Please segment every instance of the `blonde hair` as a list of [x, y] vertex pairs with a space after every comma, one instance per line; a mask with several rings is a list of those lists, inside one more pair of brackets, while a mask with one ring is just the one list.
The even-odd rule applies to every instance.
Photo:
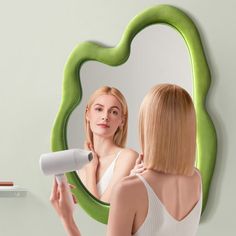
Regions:
[[153, 87], [145, 97], [140, 107], [139, 120], [139, 137], [144, 157], [144, 164], [147, 169], [151, 169], [165, 173], [171, 174], [192, 175], [194, 171], [196, 142], [196, 122], [194, 106], [191, 97], [186, 90], [176, 85], [168, 84], [163, 84]]
[[103, 86], [95, 91], [90, 97], [88, 102], [86, 108], [84, 119], [85, 129], [86, 140], [85, 142], [93, 145], [93, 135], [89, 122], [86, 118], [86, 114], [87, 110], [89, 110], [93, 104], [96, 98], [102, 95], [111, 95], [115, 97], [119, 102], [121, 105], [121, 109], [123, 121], [123, 126], [118, 128], [115, 133], [113, 139], [114, 143], [118, 146], [121, 147], [125, 147], [127, 137], [128, 123], [128, 107], [125, 98], [119, 90], [113, 87]]

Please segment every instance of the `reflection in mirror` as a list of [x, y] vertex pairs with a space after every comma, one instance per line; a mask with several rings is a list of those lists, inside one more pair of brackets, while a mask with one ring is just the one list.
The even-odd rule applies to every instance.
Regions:
[[127, 128], [128, 114], [127, 103], [123, 95], [118, 89], [104, 86], [95, 91], [90, 97], [85, 110], [85, 141], [84, 148], [93, 151], [93, 158], [89, 164], [88, 164], [78, 172], [79, 176], [87, 188], [95, 197], [100, 199], [100, 200], [109, 202], [112, 189], [113, 186], [124, 177], [129, 175], [139, 154], [125, 147], [127, 136]]
[[[192, 95], [192, 87], [193, 82], [189, 55], [187, 47], [182, 37], [177, 31], [166, 25], [154, 25], [146, 28], [137, 35], [132, 42], [131, 47], [131, 53], [127, 62], [121, 66], [115, 67], [111, 67], [95, 61], [87, 61], [82, 67], [80, 73], [83, 92], [82, 100], [79, 106], [74, 110], [69, 119], [67, 133], [68, 144], [69, 148], [80, 148], [84, 147], [85, 136], [84, 127], [84, 115], [87, 103], [91, 94], [101, 86], [105, 85], [117, 88], [122, 92], [128, 104], [128, 134], [126, 147], [134, 149], [138, 152], [140, 151], [138, 139], [138, 116], [139, 106], [144, 96], [150, 88], [159, 83], [172, 83], [177, 84], [186, 89]], [[99, 176], [96, 180], [97, 182], [104, 172], [104, 169], [99, 172]], [[110, 198], [103, 199], [99, 197], [100, 199], [105, 200]]]

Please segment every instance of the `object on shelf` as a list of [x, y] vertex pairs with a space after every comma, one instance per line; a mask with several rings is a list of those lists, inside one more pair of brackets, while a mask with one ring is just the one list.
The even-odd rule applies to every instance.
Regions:
[[14, 183], [11, 181], [0, 181], [0, 186], [14, 186]]

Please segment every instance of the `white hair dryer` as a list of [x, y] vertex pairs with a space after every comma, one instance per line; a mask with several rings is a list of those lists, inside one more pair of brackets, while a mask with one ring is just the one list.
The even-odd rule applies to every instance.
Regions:
[[55, 152], [43, 154], [40, 157], [40, 161], [39, 161], [42, 172], [46, 175], [55, 175], [57, 179], [57, 181], [61, 182], [65, 173], [81, 169], [84, 165], [88, 164], [92, 159], [93, 158], [92, 153], [93, 152], [81, 149], [70, 149], [68, 150], [67, 150]]

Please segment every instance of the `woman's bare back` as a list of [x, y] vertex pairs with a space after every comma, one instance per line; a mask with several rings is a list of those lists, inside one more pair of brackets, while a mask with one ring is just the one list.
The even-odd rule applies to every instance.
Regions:
[[[170, 175], [160, 173], [150, 170], [146, 170], [141, 174], [145, 179], [151, 187], [168, 212], [175, 220], [180, 221], [185, 218], [194, 207], [200, 198], [201, 190], [201, 179], [199, 173], [197, 173], [197, 169], [192, 176]], [[148, 211], [148, 200], [147, 191], [144, 185], [136, 176], [136, 180], [132, 179], [137, 183], [134, 184], [138, 197], [135, 202], [137, 211], [134, 220], [133, 224], [132, 233], [135, 233], [140, 227], [143, 223], [147, 215]]]

